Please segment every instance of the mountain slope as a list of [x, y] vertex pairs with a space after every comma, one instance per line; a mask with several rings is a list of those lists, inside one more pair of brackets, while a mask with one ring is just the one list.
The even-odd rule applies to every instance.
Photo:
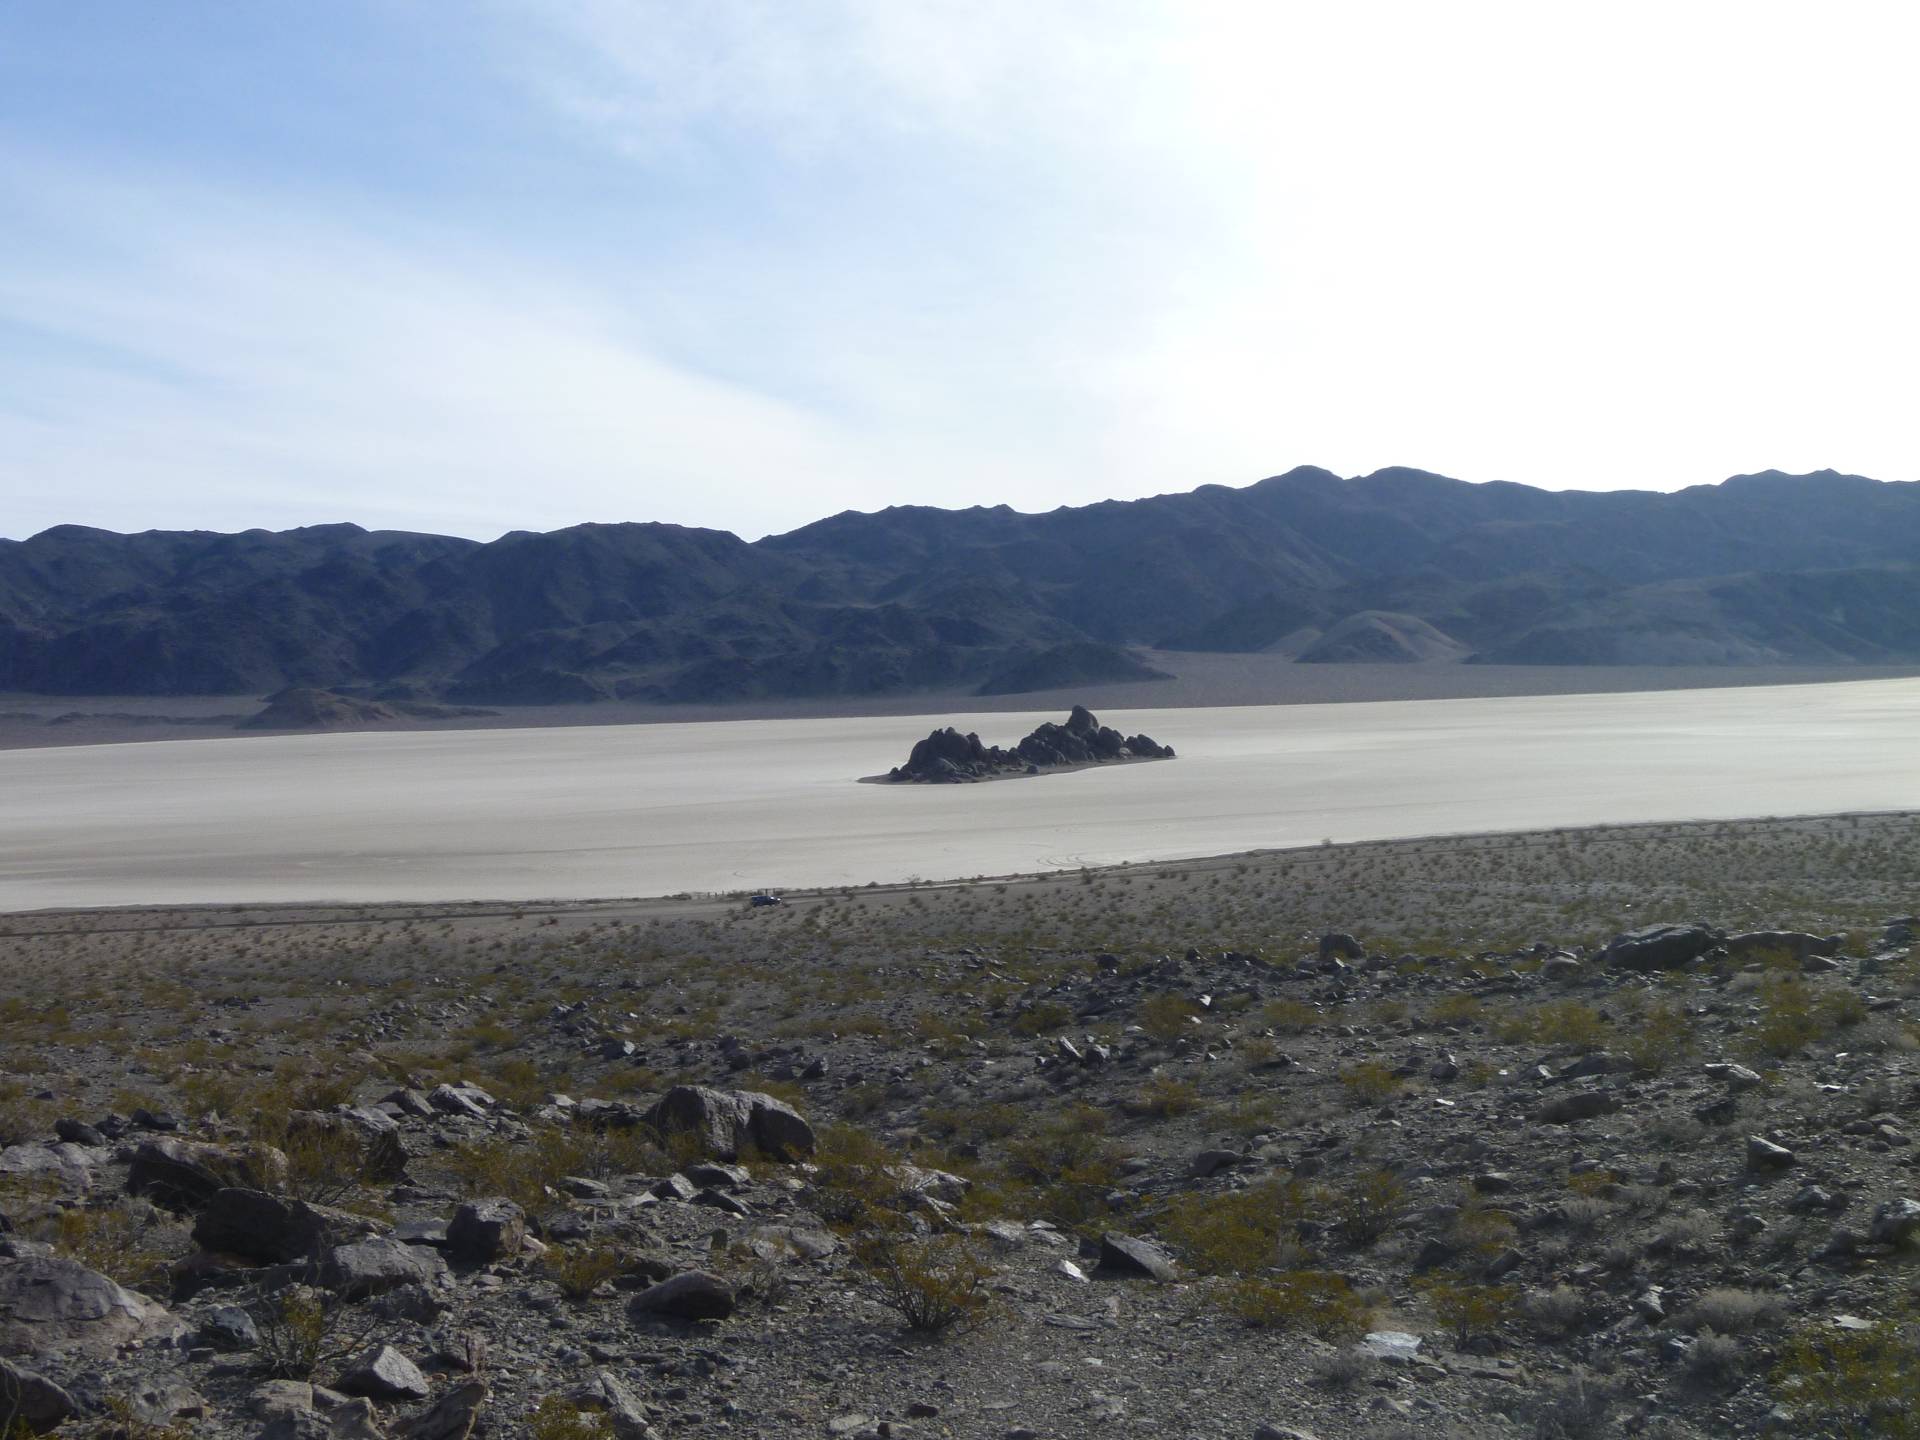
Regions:
[[868, 693], [963, 686], [1022, 687], [1048, 674], [1138, 674], [1128, 647], [1279, 652], [1327, 662], [1361, 659], [1573, 664], [1920, 661], [1920, 486], [1836, 474], [1744, 476], [1671, 494], [1551, 492], [1508, 483], [1472, 484], [1406, 468], [1350, 479], [1305, 466], [1257, 483], [1024, 515], [1005, 506], [847, 513], [751, 545], [727, 533], [656, 524], [589, 525], [481, 542], [332, 525], [284, 532], [118, 534], [68, 525], [0, 545], [0, 690], [77, 694], [260, 693], [304, 685], [382, 697], [504, 703], [626, 697], [678, 701]]

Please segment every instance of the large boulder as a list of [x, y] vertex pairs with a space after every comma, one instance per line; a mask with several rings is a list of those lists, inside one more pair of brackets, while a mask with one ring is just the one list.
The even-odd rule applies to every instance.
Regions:
[[[19, 1368], [0, 1359], [0, 1424], [22, 1423], [30, 1433], [40, 1434], [52, 1431], [73, 1414], [76, 1408], [72, 1397], [63, 1388], [35, 1372]], [[11, 1434], [11, 1427], [2, 1433]]]
[[388, 1238], [374, 1238], [330, 1248], [320, 1269], [320, 1283], [348, 1299], [361, 1299], [410, 1285], [432, 1286], [446, 1279], [447, 1264], [436, 1252]]
[[54, 1144], [30, 1143], [10, 1146], [0, 1151], [0, 1176], [52, 1181], [64, 1192], [72, 1195], [85, 1194], [91, 1187], [91, 1168], [101, 1162], [102, 1157], [87, 1147], [68, 1142]]
[[291, 1263], [319, 1255], [330, 1246], [385, 1233], [383, 1223], [346, 1212], [249, 1189], [230, 1187], [215, 1192], [198, 1214], [192, 1231], [195, 1242], [205, 1249], [265, 1264]]
[[506, 1198], [493, 1198], [460, 1205], [447, 1227], [447, 1249], [455, 1258], [484, 1264], [513, 1256], [523, 1247], [527, 1231], [525, 1214], [519, 1205]]
[[747, 1146], [776, 1159], [791, 1160], [813, 1154], [817, 1141], [811, 1125], [790, 1106], [762, 1092], [721, 1091], [702, 1086], [675, 1086], [647, 1111], [643, 1121], [664, 1137], [692, 1135], [705, 1155], [732, 1160]]
[[660, 1282], [641, 1292], [631, 1301], [630, 1310], [637, 1315], [657, 1314], [676, 1318], [698, 1320], [723, 1320], [731, 1315], [735, 1306], [735, 1291], [724, 1279], [703, 1271], [690, 1271]]
[[1660, 924], [1617, 935], [1604, 949], [1600, 958], [1607, 965], [1643, 972], [1681, 968], [1725, 941], [1724, 932], [1704, 925]]
[[76, 1261], [53, 1255], [0, 1260], [0, 1354], [20, 1355], [68, 1352], [98, 1358], [112, 1356], [120, 1346], [135, 1341], [173, 1340], [186, 1330], [162, 1304], [130, 1291]]
[[285, 1155], [269, 1146], [249, 1149], [163, 1138], [142, 1142], [136, 1150], [129, 1170], [127, 1189], [175, 1210], [199, 1211], [223, 1188], [270, 1190], [284, 1185], [288, 1173]]

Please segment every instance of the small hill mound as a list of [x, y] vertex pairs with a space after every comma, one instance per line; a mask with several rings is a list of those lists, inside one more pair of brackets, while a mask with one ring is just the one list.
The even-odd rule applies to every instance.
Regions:
[[322, 689], [295, 687], [271, 695], [262, 711], [239, 723], [242, 729], [299, 730], [342, 728], [400, 719], [400, 712], [382, 703], [352, 698]]
[[1317, 641], [1297, 657], [1301, 663], [1457, 663], [1466, 657], [1470, 649], [1417, 616], [1378, 611], [1363, 611], [1349, 616], [1329, 628]]

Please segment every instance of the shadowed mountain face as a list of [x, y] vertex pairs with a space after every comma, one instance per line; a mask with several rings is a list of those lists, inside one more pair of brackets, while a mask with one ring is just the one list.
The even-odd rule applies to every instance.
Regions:
[[1549, 492], [1507, 483], [1475, 485], [1401, 468], [1349, 480], [1307, 467], [1254, 484], [1024, 515], [1006, 507], [846, 513], [752, 545], [720, 532], [653, 524], [590, 525], [481, 542], [329, 525], [286, 532], [119, 534], [70, 526], [0, 545], [0, 690], [74, 694], [221, 694], [310, 686], [402, 699], [502, 703], [630, 698], [665, 702], [857, 694], [968, 686], [1003, 692], [1143, 677], [1131, 647], [1278, 652], [1317, 662], [1660, 664], [1920, 661], [1920, 485], [1833, 474], [1745, 476], [1672, 494]]

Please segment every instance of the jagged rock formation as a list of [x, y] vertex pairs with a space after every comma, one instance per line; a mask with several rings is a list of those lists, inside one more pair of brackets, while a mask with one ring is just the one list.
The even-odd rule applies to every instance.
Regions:
[[1089, 710], [1076, 704], [1065, 724], [1043, 723], [1010, 750], [984, 745], [976, 734], [962, 734], [952, 727], [934, 731], [914, 746], [906, 763], [888, 772], [887, 779], [894, 782], [949, 783], [987, 779], [1008, 775], [1033, 775], [1051, 769], [1062, 769], [1116, 761], [1175, 758], [1175, 751], [1143, 734], [1129, 737], [1101, 724]]

